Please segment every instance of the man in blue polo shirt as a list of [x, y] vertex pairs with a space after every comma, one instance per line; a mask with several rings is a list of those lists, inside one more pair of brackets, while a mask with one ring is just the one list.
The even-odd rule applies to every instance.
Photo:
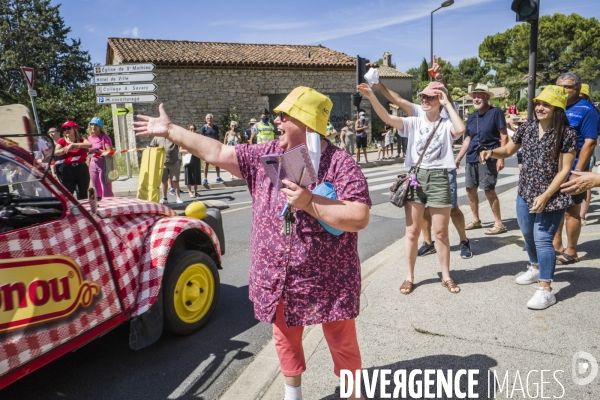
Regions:
[[[567, 101], [566, 114], [570, 124], [576, 130], [578, 139], [578, 147], [575, 160], [572, 169], [576, 171], [586, 171], [591, 157], [597, 144], [599, 123], [600, 116], [592, 104], [584, 99], [580, 98], [580, 93], [582, 82], [580, 77], [577, 73], [568, 72], [559, 76], [556, 83], [567, 91], [568, 96]], [[580, 206], [586, 196], [585, 192], [572, 196], [574, 204], [567, 208], [564, 220], [567, 236], [567, 246], [562, 245], [562, 222], [554, 238], [553, 245], [557, 253], [556, 265], [567, 265], [579, 261], [576, 249], [581, 229]], [[568, 180], [576, 178], [576, 176], [571, 175]]]
[[480, 164], [477, 149], [480, 145], [491, 150], [506, 145], [508, 139], [505, 118], [503, 113], [500, 109], [489, 104], [489, 100], [494, 96], [486, 85], [478, 84], [474, 90], [468, 94], [473, 98], [473, 104], [477, 111], [469, 115], [466, 125], [466, 129], [464, 141], [455, 161], [458, 170], [462, 158], [466, 154], [465, 184], [473, 217], [473, 221], [466, 225], [465, 229], [468, 230], [482, 227], [482, 223], [479, 217], [479, 210], [478, 187], [482, 188], [491, 207], [494, 219], [494, 226], [486, 230], [484, 234], [491, 235], [503, 233], [506, 229], [502, 222], [499, 200], [495, 190], [498, 174], [504, 167], [504, 160], [489, 159], [484, 163]]

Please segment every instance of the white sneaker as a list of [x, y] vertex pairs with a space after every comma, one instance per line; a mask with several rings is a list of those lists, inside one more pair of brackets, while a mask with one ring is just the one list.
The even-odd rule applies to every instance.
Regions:
[[536, 291], [532, 298], [527, 302], [527, 307], [531, 309], [542, 310], [554, 305], [557, 301], [555, 296], [553, 290], [549, 292], [540, 286]]
[[176, 200], [176, 203], [180, 204], [184, 202], [179, 196]]
[[538, 282], [540, 275], [539, 269], [535, 269], [531, 264], [528, 264], [527, 271], [521, 275], [519, 275], [516, 279], [516, 283], [521, 285], [525, 285], [534, 283]]
[[162, 204], [163, 204], [163, 205], [168, 203], [168, 199], [164, 198], [162, 198], [159, 203]]

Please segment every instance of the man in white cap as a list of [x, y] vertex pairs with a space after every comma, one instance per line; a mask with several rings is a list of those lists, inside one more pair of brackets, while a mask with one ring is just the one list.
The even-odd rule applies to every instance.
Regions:
[[[286, 400], [303, 399], [300, 388], [301, 376], [306, 367], [302, 345], [303, 328], [308, 325], [321, 324], [334, 362], [334, 372], [339, 376], [342, 369], [353, 371], [361, 368], [361, 358], [356, 335], [355, 320], [359, 312], [361, 276], [357, 244], [359, 231], [368, 225], [371, 202], [366, 179], [350, 155], [324, 138], [332, 103], [330, 99], [311, 88], [298, 87], [273, 111], [279, 114], [275, 121], [281, 136], [265, 144], [226, 146], [219, 142], [192, 133], [172, 123], [161, 104], [159, 108], [160, 116], [155, 118], [139, 115], [134, 130], [141, 136], [153, 135], [166, 137], [205, 161], [223, 168], [245, 179], [253, 200], [253, 216], [251, 240], [251, 265], [249, 275], [249, 293], [254, 305], [256, 319], [273, 324], [273, 334], [282, 372], [285, 377]], [[281, 154], [300, 145], [307, 145], [311, 159], [317, 170], [317, 183], [305, 188], [291, 181], [283, 180], [284, 188], [276, 192], [259, 158], [268, 154]], [[313, 186], [327, 182], [333, 185], [336, 199], [311, 193]], [[282, 210], [290, 208], [296, 221], [290, 227], [285, 223]], [[331, 233], [322, 223], [342, 232], [338, 235]], [[291, 229], [287, 233], [281, 226]]]
[[252, 144], [256, 144], [255, 140], [254, 142], [252, 141], [253, 131], [254, 131], [256, 122], [257, 122], [255, 118], [251, 118], [249, 122], [249, 128], [245, 130], [245, 142]]
[[481, 228], [482, 224], [479, 215], [478, 187], [482, 188], [491, 207], [494, 219], [494, 224], [492, 228], [487, 229], [484, 233], [488, 235], [493, 235], [506, 232], [506, 228], [502, 222], [499, 200], [495, 190], [498, 174], [504, 167], [504, 161], [491, 158], [483, 164], [479, 163], [478, 149], [484, 149], [490, 150], [506, 145], [508, 137], [505, 118], [502, 110], [489, 104], [489, 100], [494, 96], [486, 85], [478, 84], [474, 90], [468, 94], [473, 98], [473, 105], [477, 110], [468, 117], [465, 136], [462, 146], [456, 158], [456, 165], [458, 169], [463, 156], [466, 154], [465, 184], [474, 220], [465, 226], [466, 230]]

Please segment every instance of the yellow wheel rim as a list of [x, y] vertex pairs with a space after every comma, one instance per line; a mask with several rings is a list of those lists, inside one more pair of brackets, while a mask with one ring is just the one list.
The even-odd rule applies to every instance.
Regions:
[[176, 284], [174, 295], [174, 304], [177, 315], [183, 322], [190, 323], [194, 323], [200, 320], [208, 311], [213, 301], [215, 290], [215, 284], [213, 275], [208, 267], [204, 264], [199, 263], [191, 265], [181, 274]]

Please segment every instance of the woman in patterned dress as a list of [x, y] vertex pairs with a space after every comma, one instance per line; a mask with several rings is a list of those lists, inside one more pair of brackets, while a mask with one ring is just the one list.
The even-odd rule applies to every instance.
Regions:
[[513, 137], [505, 146], [480, 153], [481, 163], [490, 158], [504, 159], [511, 156], [522, 148], [523, 166], [521, 170], [516, 204], [518, 222], [523, 234], [529, 259], [527, 271], [516, 278], [516, 284], [528, 284], [539, 282], [540, 286], [526, 305], [532, 309], [544, 309], [556, 303], [556, 298], [551, 287], [556, 261], [556, 256], [552, 243], [554, 237], [565, 213], [566, 208], [572, 204], [571, 197], [559, 191], [561, 185], [569, 175], [577, 147], [577, 136], [574, 128], [570, 127], [565, 111], [567, 96], [565, 89], [559, 86], [548, 85], [535, 100], [535, 119], [519, 126]]

